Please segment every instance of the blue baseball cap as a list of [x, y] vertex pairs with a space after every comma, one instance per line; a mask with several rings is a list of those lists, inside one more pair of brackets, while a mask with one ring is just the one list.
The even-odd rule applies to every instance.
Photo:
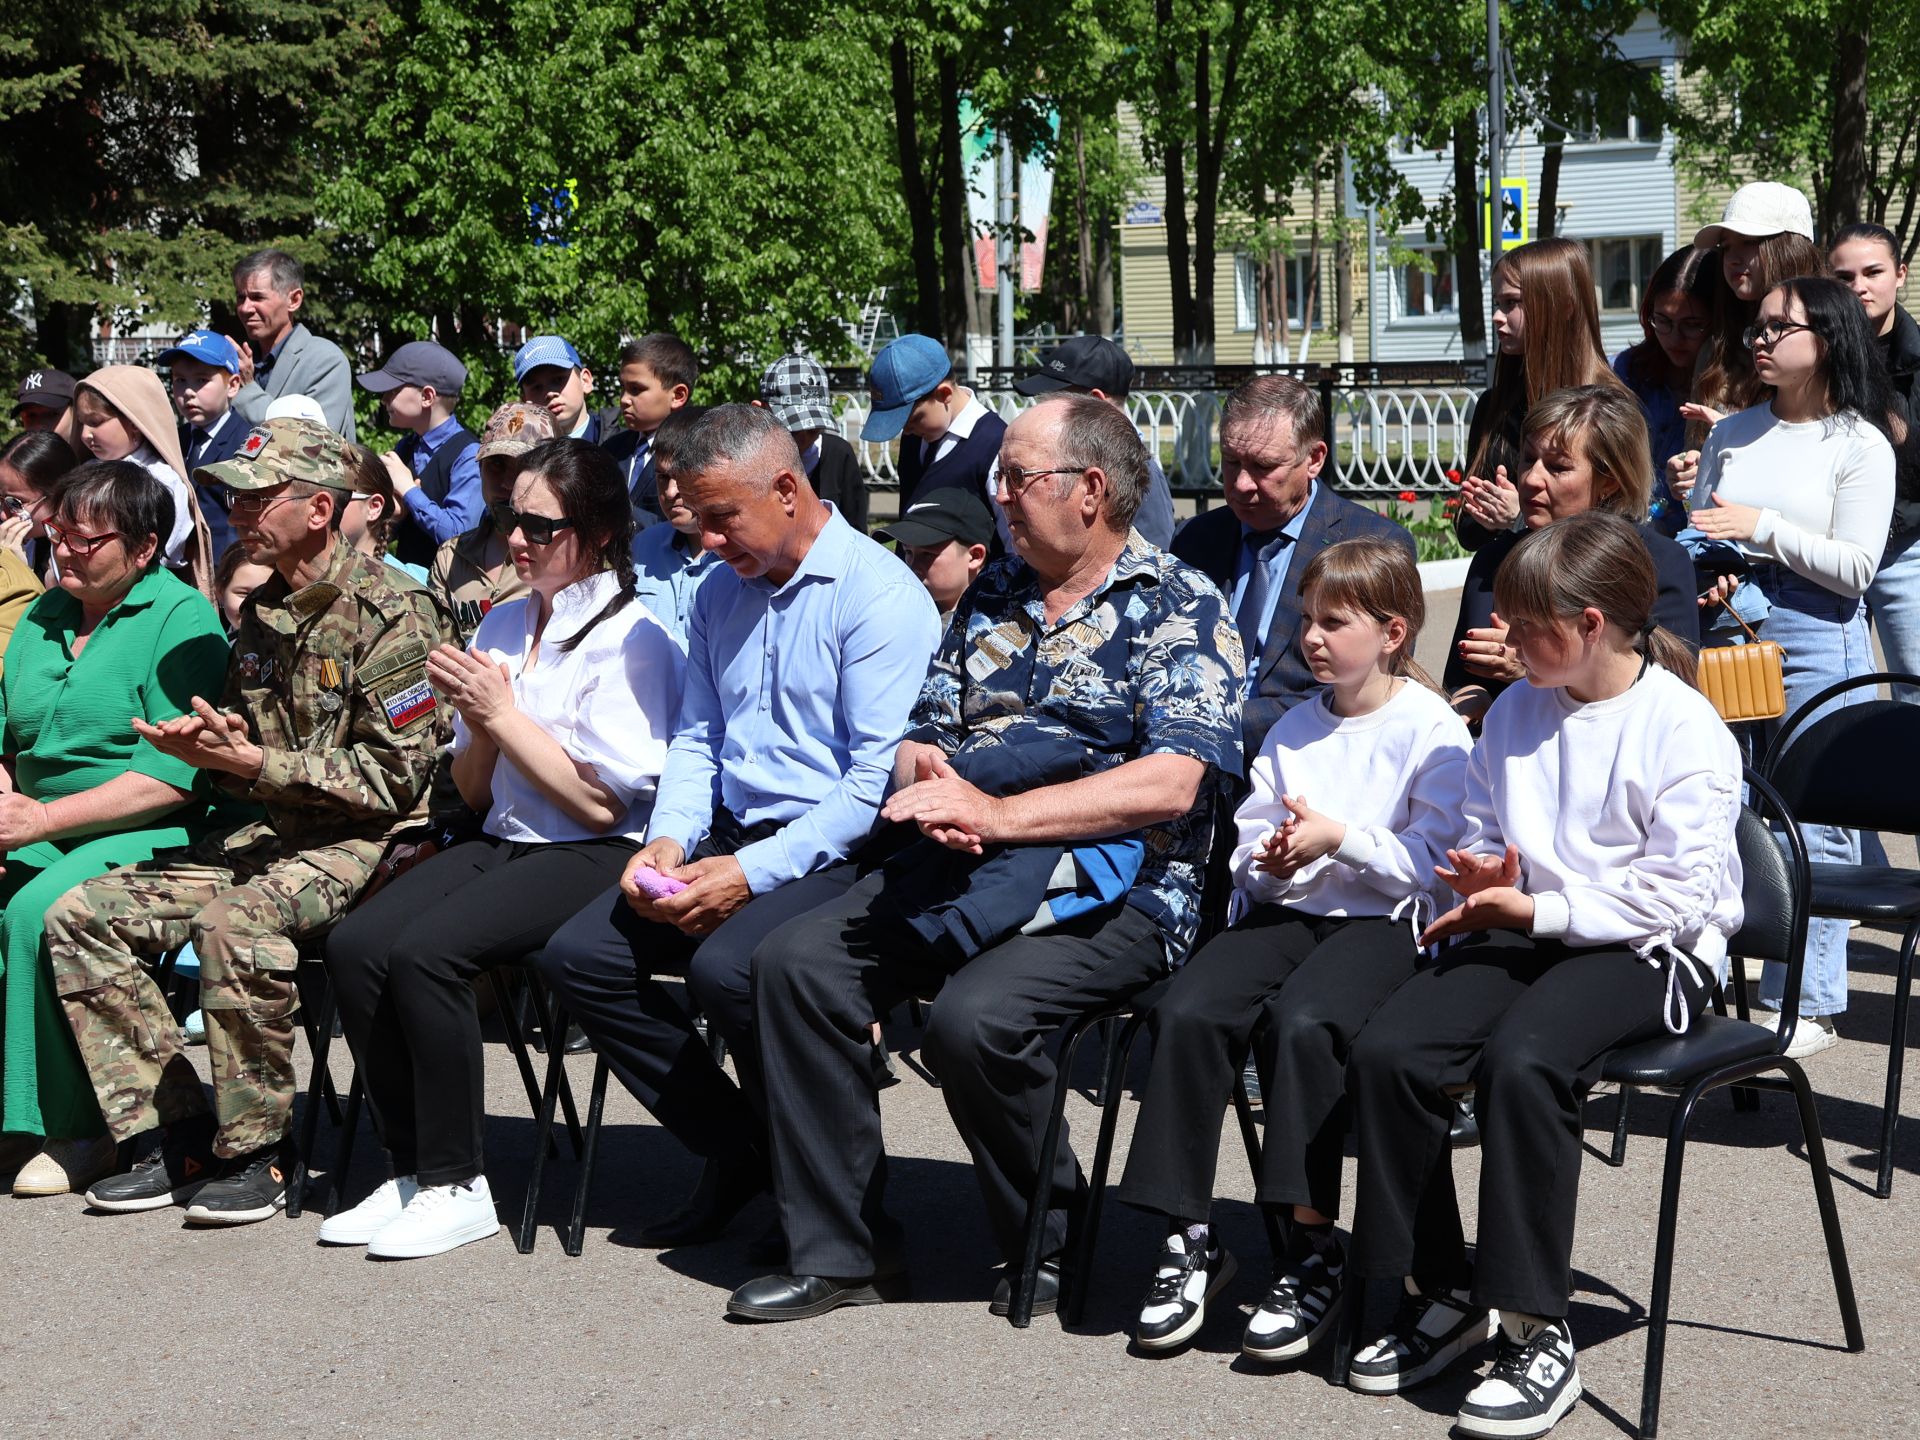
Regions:
[[914, 404], [952, 374], [952, 364], [943, 343], [929, 336], [910, 333], [887, 345], [874, 357], [869, 377], [872, 407], [862, 429], [862, 440], [881, 443], [899, 436]]
[[237, 375], [240, 370], [240, 358], [236, 345], [230, 338], [209, 329], [197, 328], [187, 333], [173, 346], [161, 352], [157, 358], [160, 363], [167, 363], [179, 357], [184, 356]]
[[541, 335], [528, 340], [515, 353], [513, 365], [516, 384], [532, 370], [544, 366], [555, 366], [570, 370], [582, 368], [583, 363], [579, 354], [572, 344], [563, 337], [556, 335]]

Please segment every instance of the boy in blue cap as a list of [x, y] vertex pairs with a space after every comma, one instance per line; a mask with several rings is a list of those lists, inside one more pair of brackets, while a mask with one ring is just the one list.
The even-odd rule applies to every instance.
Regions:
[[925, 492], [942, 487], [966, 487], [991, 506], [997, 459], [1007, 422], [981, 404], [971, 389], [953, 383], [951, 362], [943, 345], [933, 337], [907, 333], [874, 356], [870, 377], [872, 405], [861, 438], [878, 444], [903, 434], [898, 463], [902, 514]]
[[483, 507], [477, 438], [453, 414], [466, 378], [466, 368], [450, 351], [431, 341], [412, 341], [398, 347], [380, 369], [357, 376], [359, 386], [379, 396], [392, 426], [410, 432], [383, 458], [404, 515], [395, 542], [397, 559], [405, 565], [429, 566], [441, 544], [474, 528]]
[[[168, 371], [170, 397], [182, 421], [178, 428], [180, 449], [191, 476], [203, 467], [225, 462], [237, 454], [253, 428], [232, 406], [242, 386], [239, 346], [228, 337], [206, 328], [195, 328], [156, 358]], [[225, 507], [226, 494], [193, 479], [209, 530], [212, 555], [216, 563], [234, 539]]]
[[553, 416], [557, 438], [575, 438], [594, 444], [604, 444], [610, 435], [600, 416], [588, 410], [588, 398], [593, 386], [593, 376], [572, 344], [559, 335], [540, 335], [528, 339], [514, 355], [514, 373], [522, 401], [547, 410]]

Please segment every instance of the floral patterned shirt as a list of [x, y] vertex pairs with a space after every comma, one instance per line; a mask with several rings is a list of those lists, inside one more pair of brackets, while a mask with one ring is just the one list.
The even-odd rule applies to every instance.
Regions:
[[1187, 755], [1208, 766], [1192, 807], [1183, 817], [1139, 831], [1146, 855], [1127, 902], [1160, 923], [1172, 964], [1183, 959], [1198, 929], [1202, 884], [1219, 794], [1242, 771], [1241, 718], [1244, 666], [1240, 638], [1224, 597], [1205, 575], [1148, 543], [1136, 530], [1103, 583], [1049, 625], [1035, 572], [1015, 555], [989, 562], [958, 605], [914, 709], [908, 738], [938, 745], [950, 755], [979, 744], [1005, 743], [1027, 729], [1080, 741], [1108, 768], [1151, 754]]

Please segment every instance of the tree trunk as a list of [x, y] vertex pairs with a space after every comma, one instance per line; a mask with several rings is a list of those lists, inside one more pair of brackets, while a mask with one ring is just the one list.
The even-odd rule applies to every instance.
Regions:
[[933, 335], [941, 332], [941, 282], [938, 247], [938, 219], [925, 174], [918, 133], [918, 121], [913, 60], [904, 36], [896, 33], [890, 47], [892, 87], [902, 192], [910, 228], [910, 246], [915, 284], [911, 323], [917, 332]]
[[1310, 353], [1313, 315], [1318, 302], [1318, 291], [1322, 258], [1321, 194], [1316, 180], [1312, 202], [1307, 290], [1302, 301], [1300, 322], [1302, 339], [1298, 355], [1298, 363], [1304, 364]]
[[1337, 358], [1343, 364], [1354, 360], [1354, 327], [1355, 301], [1353, 268], [1354, 260], [1351, 219], [1348, 213], [1349, 161], [1343, 147], [1338, 182], [1340, 187], [1339, 216], [1334, 249]]
[[1087, 196], [1087, 178], [1084, 125], [1076, 123], [1074, 130], [1075, 184], [1075, 214], [1077, 233], [1077, 281], [1074, 317], [1080, 329], [1085, 329], [1092, 306], [1094, 259], [1094, 243]]
[[1212, 49], [1210, 32], [1201, 31], [1194, 66], [1195, 191], [1193, 221], [1193, 299], [1183, 358], [1193, 364], [1209, 364], [1214, 358], [1215, 331], [1215, 271], [1217, 236], [1217, 201], [1220, 177], [1220, 157], [1211, 142], [1213, 99], [1211, 67]]
[[1546, 143], [1543, 152], [1538, 192], [1534, 239], [1553, 238], [1557, 227], [1557, 194], [1561, 171], [1564, 145], [1564, 137], [1556, 137]]
[[959, 83], [957, 58], [951, 54], [943, 54], [938, 61], [939, 219], [943, 256], [945, 343], [958, 368], [967, 369], [968, 337], [973, 319], [972, 291], [975, 287], [970, 229], [967, 219], [966, 189], [959, 118]]
[[1455, 268], [1455, 294], [1465, 360], [1470, 362], [1485, 361], [1487, 354], [1487, 335], [1482, 278], [1480, 273], [1481, 251], [1477, 173], [1479, 131], [1476, 117], [1469, 112], [1454, 124], [1452, 136], [1453, 183], [1455, 212], [1452, 237]]
[[1819, 234], [1830, 238], [1838, 229], [1861, 218], [1868, 177], [1867, 122], [1868, 18], [1863, 7], [1857, 7], [1843, 22], [1837, 41], [1832, 75], [1831, 176], [1824, 198]]
[[1094, 332], [1111, 338], [1116, 332], [1116, 311], [1114, 275], [1115, 233], [1118, 217], [1109, 209], [1101, 215], [1095, 231], [1092, 304]]
[[1186, 122], [1176, 54], [1169, 34], [1173, 17], [1171, 0], [1156, 0], [1156, 28], [1160, 35], [1161, 67], [1159, 102], [1164, 193], [1162, 215], [1165, 228], [1171, 296], [1174, 357], [1177, 364], [1191, 360], [1195, 325], [1195, 307], [1192, 260], [1186, 206]]

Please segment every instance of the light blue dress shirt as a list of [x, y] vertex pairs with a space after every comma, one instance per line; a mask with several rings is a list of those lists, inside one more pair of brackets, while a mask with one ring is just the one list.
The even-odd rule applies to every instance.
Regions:
[[[438, 503], [417, 488], [408, 492], [402, 501], [407, 512], [438, 546], [471, 530], [480, 520], [483, 504], [477, 443], [455, 460], [446, 496]], [[441, 445], [451, 442], [461, 428], [457, 418], [451, 417], [422, 435], [408, 457], [410, 468], [417, 479], [424, 471]]]
[[670, 523], [657, 523], [637, 532], [631, 549], [636, 571], [636, 596], [674, 637], [684, 653], [687, 648], [693, 598], [704, 581], [720, 569], [726, 568], [715, 553], [704, 549], [697, 537], [681, 535]]
[[792, 577], [777, 587], [765, 578], [744, 579], [722, 564], [700, 585], [692, 606], [686, 686], [680, 720], [666, 760], [647, 839], [672, 838], [690, 854], [710, 830], [716, 803], [724, 804], [744, 828], [770, 819], [784, 826], [777, 834], [745, 846], [735, 855], [755, 896], [843, 859], [872, 831], [898, 746], [940, 636], [936, 610], [923, 585], [891, 551], [858, 533], [829, 505], [829, 519]]
[[[1278, 533], [1286, 535], [1291, 543], [1280, 548], [1268, 559], [1270, 581], [1257, 632], [1263, 638], [1268, 635], [1278, 600], [1308, 515], [1319, 493], [1317, 477], [1310, 484], [1307, 500], [1300, 510]], [[1241, 528], [1242, 539], [1233, 588], [1229, 597], [1229, 614], [1237, 616], [1245, 594], [1254, 559], [1243, 541], [1250, 532], [1243, 524]], [[1247, 680], [1250, 688], [1258, 668], [1258, 653], [1247, 656]]]

